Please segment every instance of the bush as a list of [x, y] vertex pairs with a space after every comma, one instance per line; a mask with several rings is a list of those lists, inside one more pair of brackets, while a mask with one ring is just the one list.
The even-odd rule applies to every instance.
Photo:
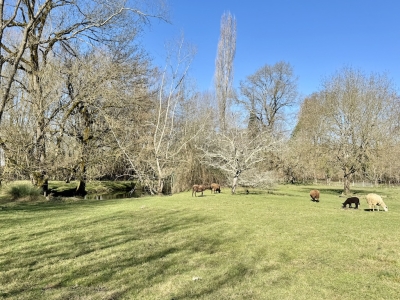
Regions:
[[33, 186], [29, 184], [13, 184], [15, 185], [11, 185], [6, 189], [5, 194], [13, 200], [24, 198], [29, 198], [29, 200], [37, 200], [40, 195], [41, 197], [41, 189]]

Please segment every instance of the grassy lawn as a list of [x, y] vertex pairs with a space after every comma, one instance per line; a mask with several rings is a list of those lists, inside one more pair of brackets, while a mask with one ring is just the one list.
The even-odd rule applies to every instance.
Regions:
[[[231, 195], [228, 189], [223, 189], [221, 194], [212, 194], [207, 190], [202, 197], [191, 197], [191, 191], [171, 196], [101, 201], [92, 200], [39, 202], [35, 203], [25, 202], [0, 206], [0, 298], [13, 299], [400, 299], [400, 203], [398, 199], [399, 188], [357, 189], [356, 193], [376, 192], [382, 195], [390, 211], [368, 212], [365, 199], [361, 199], [361, 209], [340, 209], [345, 198], [339, 198], [340, 187], [283, 185], [270, 192], [254, 192], [247, 195], [241, 190], [235, 195]], [[321, 201], [317, 203], [310, 201], [309, 192], [312, 187], [321, 190]]]

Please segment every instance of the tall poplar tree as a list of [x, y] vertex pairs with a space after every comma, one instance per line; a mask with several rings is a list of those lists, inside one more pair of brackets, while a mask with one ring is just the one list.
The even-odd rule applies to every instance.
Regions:
[[236, 18], [229, 12], [227, 12], [222, 15], [221, 19], [220, 36], [218, 44], [217, 56], [215, 63], [215, 76], [214, 80], [219, 113], [220, 127], [221, 131], [226, 131], [227, 127], [226, 115], [228, 107], [229, 100], [232, 96], [233, 70], [233, 65], [236, 49]]

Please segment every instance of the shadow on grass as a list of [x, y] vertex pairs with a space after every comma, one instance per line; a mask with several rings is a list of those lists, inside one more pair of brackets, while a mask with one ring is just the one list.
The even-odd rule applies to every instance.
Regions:
[[[4, 213], [17, 211], [36, 212], [52, 210], [58, 211], [67, 210], [73, 210], [85, 207], [107, 206], [117, 199], [107, 200], [86, 199], [80, 198], [75, 198], [71, 199], [65, 198], [56, 198], [53, 200], [32, 201], [14, 202], [8, 202], [7, 204], [0, 206], [0, 213]], [[138, 198], [128, 198], [133, 201]]]
[[177, 292], [173, 295], [171, 299], [177, 300], [182, 299], [206, 299], [223, 287], [226, 286], [232, 285], [233, 282], [237, 282], [239, 279], [243, 278], [250, 273], [254, 271], [243, 263], [238, 262], [232, 265], [225, 273], [224, 276], [216, 277], [211, 285], [207, 286], [198, 286], [198, 288], [193, 288], [188, 291]]
[[[28, 222], [36, 221], [44, 228], [29, 226], [23, 229], [22, 236], [17, 234], [2, 238], [2, 244], [19, 243], [19, 253], [13, 252], [12, 247], [5, 250], [0, 265], [0, 269], [6, 274], [0, 282], [3, 286], [0, 297], [23, 298], [32, 298], [52, 293], [59, 293], [59, 298], [68, 297], [78, 298], [86, 293], [101, 295], [101, 291], [95, 289], [99, 286], [106, 286], [109, 292], [120, 297], [129, 296], [163, 282], [170, 276], [175, 276], [175, 272], [190, 273], [194, 267], [189, 263], [194, 256], [209, 256], [219, 252], [225, 243], [232, 243], [232, 238], [224, 238], [223, 228], [218, 226], [218, 217], [195, 214], [188, 210], [168, 210], [152, 209], [118, 211], [112, 214], [83, 216], [81, 211], [76, 220], [65, 218], [61, 221], [54, 217], [48, 217], [46, 212], [50, 210], [57, 212], [63, 210], [72, 214], [82, 208], [90, 205], [93, 210], [105, 203], [98, 202], [65, 204], [44, 203], [33, 205], [17, 205], [5, 213], [23, 211], [27, 213], [8, 221], [8, 226], [21, 229], [21, 220]], [[209, 294], [226, 284], [248, 272], [247, 266], [239, 264], [233, 267], [227, 274], [220, 278], [209, 288], [202, 289], [196, 292], [198, 296]], [[18, 272], [18, 281], [29, 282], [29, 284], [13, 285], [14, 279], [12, 274]], [[186, 292], [178, 293], [178, 298]], [[46, 213], [38, 215], [40, 211]], [[207, 231], [208, 225], [212, 229]], [[124, 286], [122, 290], [117, 286]]]
[[[336, 195], [338, 196], [342, 194], [343, 190], [344, 189], [338, 188], [325, 188], [315, 187], [315, 189], [319, 190], [321, 195], [324, 194]], [[306, 187], [303, 188], [298, 190], [301, 190], [308, 194], [314, 188]]]
[[243, 191], [237, 192], [234, 194], [241, 195], [259, 195], [274, 194], [274, 192], [273, 191], [269, 191], [268, 189], [268, 191], [252, 190], [249, 189], [247, 193], [247, 191]]
[[366, 211], [371, 212], [385, 212], [383, 208], [379, 210], [375, 209], [375, 210], [368, 208], [366, 208], [362, 210]]
[[[320, 187], [316, 186], [315, 189], [319, 190], [321, 194], [325, 194], [336, 195], [340, 197], [347, 198], [345, 197], [357, 196], [359, 197], [363, 195], [368, 195], [366, 194], [371, 193], [371, 190], [368, 190], [356, 188], [351, 189], [351, 194], [347, 195], [343, 195], [343, 188], [338, 188]], [[306, 193], [309, 193], [312, 188], [310, 187], [305, 187], [300, 189]]]

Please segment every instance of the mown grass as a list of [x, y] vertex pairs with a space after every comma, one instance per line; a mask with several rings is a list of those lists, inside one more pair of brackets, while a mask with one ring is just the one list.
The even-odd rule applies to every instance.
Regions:
[[397, 195], [400, 189], [355, 190], [360, 194], [374, 191], [383, 195], [390, 212], [366, 212], [366, 201], [362, 199], [360, 209], [341, 209], [340, 189], [318, 186], [321, 192], [321, 203], [310, 202], [308, 193], [312, 186], [292, 186], [286, 185], [269, 192], [256, 192], [246, 195], [241, 191], [236, 195], [231, 195], [228, 189], [223, 189], [221, 194], [204, 193], [204, 197], [191, 197], [191, 191], [171, 196], [100, 201], [90, 200], [67, 202], [18, 203], [11, 206], [2, 206], [0, 213], [0, 297], [7, 299], [397, 299], [400, 292], [400, 205]]

